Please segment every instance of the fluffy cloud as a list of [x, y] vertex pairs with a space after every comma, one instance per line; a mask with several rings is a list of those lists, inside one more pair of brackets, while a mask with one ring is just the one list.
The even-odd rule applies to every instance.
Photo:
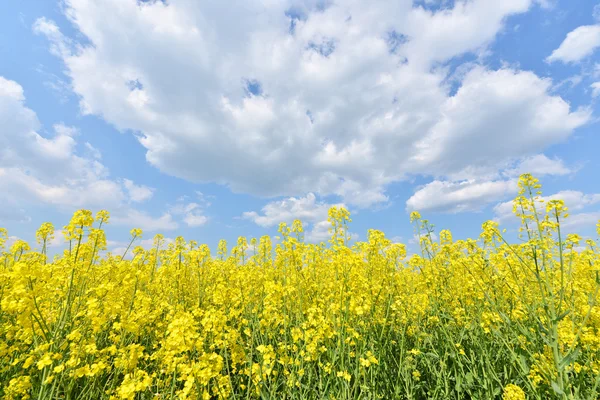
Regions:
[[592, 90], [592, 95], [593, 97], [597, 97], [600, 96], [600, 80], [599, 82], [595, 82], [591, 84]]
[[205, 216], [200, 214], [194, 213], [189, 213], [184, 216], [184, 221], [188, 226], [193, 227], [198, 227], [203, 225], [207, 223], [209, 218]]
[[470, 178], [475, 170], [477, 175], [494, 172], [509, 160], [528, 156], [550, 145], [565, 140], [574, 129], [588, 121], [590, 117], [590, 110], [569, 111], [569, 104], [559, 97], [547, 95], [552, 81], [540, 78], [530, 72], [521, 72], [510, 70], [488, 71], [478, 67], [468, 73], [456, 95], [448, 99], [443, 106], [442, 111], [443, 117], [425, 138], [419, 141], [419, 152], [412, 158], [416, 165], [422, 164], [420, 169], [438, 175], [450, 175], [461, 178]]
[[558, 48], [553, 51], [551, 55], [547, 58], [547, 62], [560, 61], [567, 63], [572, 63], [577, 62], [591, 55], [600, 45], [600, 25], [595, 25], [581, 26], [568, 33], [565, 39]]
[[456, 1], [452, 7], [432, 12], [407, 0], [368, 3], [349, 0], [334, 2], [292, 0], [266, 3], [256, 0], [214, 4], [184, 0], [141, 2], [134, 0], [107, 0], [100, 2], [65, 0], [65, 13], [87, 42], [79, 44], [64, 36], [53, 22], [40, 18], [34, 28], [49, 37], [52, 52], [63, 60], [84, 113], [99, 115], [122, 130], [138, 131], [148, 162], [167, 173], [194, 182], [215, 182], [227, 185], [234, 191], [264, 196], [301, 196], [309, 192], [341, 196], [345, 203], [364, 207], [387, 200], [385, 186], [411, 175], [449, 176], [453, 179], [470, 179], [474, 172], [494, 171], [512, 160], [533, 155], [564, 139], [590, 118], [587, 110], [573, 111], [561, 97], [550, 95], [551, 82], [530, 72], [507, 69], [491, 71], [479, 66], [466, 71], [457, 93], [452, 94], [443, 63], [464, 53], [482, 51], [492, 42], [508, 17], [529, 10], [532, 0]]
[[70, 213], [76, 208], [107, 209], [115, 213], [113, 221], [118, 224], [120, 220], [127, 224], [139, 221], [145, 226], [167, 227], [173, 224], [170, 220], [163, 218], [155, 219], [141, 212], [130, 209], [126, 204], [126, 200], [139, 201], [148, 196], [149, 188], [137, 185], [130, 180], [118, 181], [110, 178], [107, 168], [99, 162], [100, 154], [90, 145], [84, 147], [90, 156], [83, 156], [77, 152], [77, 129], [61, 124], [54, 125], [52, 135], [44, 136], [40, 134], [41, 126], [34, 111], [26, 107], [23, 88], [16, 82], [0, 77], [0, 119], [3, 131], [0, 137], [0, 201], [11, 216], [0, 215], [0, 222], [11, 220], [27, 220], [24, 209], [29, 205], [49, 205]]
[[3, 194], [12, 193], [4, 199], [8, 202], [20, 202], [32, 199], [47, 203], [72, 207], [80, 207], [84, 205], [95, 206], [108, 201], [109, 205], [117, 204], [125, 197], [119, 184], [106, 178], [108, 173], [104, 166], [96, 160], [79, 156], [75, 151], [77, 130], [60, 124], [54, 126], [54, 135], [46, 137], [39, 134], [40, 126], [35, 113], [24, 105], [25, 99], [22, 87], [15, 82], [0, 77], [0, 120], [3, 124], [3, 133], [0, 137], [0, 186]]
[[175, 215], [179, 215], [183, 217], [183, 220], [186, 225], [190, 227], [198, 227], [204, 225], [209, 221], [208, 217], [204, 215], [204, 210], [211, 204], [201, 192], [196, 192], [198, 202], [187, 202], [188, 197], [184, 196], [178, 199], [178, 203], [171, 207], [170, 208], [170, 212]]
[[308, 222], [327, 220], [328, 211], [333, 205], [317, 201], [316, 197], [313, 193], [309, 193], [305, 197], [299, 198], [292, 197], [278, 201], [270, 202], [262, 208], [262, 215], [254, 211], [244, 213], [243, 218], [251, 220], [261, 227], [270, 227], [275, 226], [282, 222], [290, 223], [296, 219]]
[[154, 189], [143, 185], [137, 185], [132, 181], [128, 179], [124, 179], [123, 182], [124, 187], [126, 188], [130, 199], [133, 202], [141, 202], [145, 201], [149, 199], [153, 196]]
[[242, 217], [250, 220], [262, 227], [272, 227], [277, 225], [281, 222], [291, 223], [296, 219], [301, 220], [308, 228], [305, 233], [305, 241], [314, 243], [325, 241], [330, 237], [329, 229], [331, 225], [328, 220], [328, 210], [333, 206], [344, 207], [344, 204], [330, 204], [323, 202], [319, 202], [313, 193], [309, 193], [304, 197], [298, 198], [292, 197], [277, 201], [270, 202], [261, 209], [262, 213], [260, 214], [254, 211], [244, 213]]
[[173, 219], [172, 214], [166, 213], [160, 217], [156, 218], [152, 217], [145, 213], [134, 209], [129, 209], [122, 213], [111, 217], [110, 222], [112, 224], [121, 225], [130, 228], [139, 228], [145, 231], [158, 231], [173, 230], [178, 228], [178, 224]]
[[567, 167], [562, 160], [557, 158], [551, 159], [542, 154], [524, 158], [515, 168], [505, 170], [503, 173], [508, 176], [518, 176], [525, 173], [529, 173], [537, 177], [548, 175], [567, 175], [575, 172], [575, 169]]
[[[120, 255], [124, 254], [130, 242], [120, 241], [107, 241], [107, 251], [115, 255]], [[145, 239], [134, 242], [133, 246], [140, 246], [147, 250], [155, 247], [153, 238], [148, 238], [150, 239]], [[166, 237], [163, 240], [163, 244], [160, 249], [165, 249], [168, 245], [175, 242], [175, 239]], [[130, 249], [124, 258], [128, 259], [133, 259], [133, 253], [130, 248]]]
[[[542, 197], [544, 203], [540, 203], [540, 212], [546, 209], [543, 204], [551, 200], [563, 200], [568, 208], [570, 216], [564, 221], [564, 226], [568, 227], [572, 229], [586, 225], [594, 225], [600, 218], [593, 219], [599, 213], [586, 211], [587, 207], [600, 203], [600, 194], [585, 194], [579, 191], [565, 190], [556, 193], [552, 195]], [[497, 204], [494, 208], [495, 220], [499, 222], [516, 222], [517, 220], [513, 213], [513, 200]], [[587, 217], [592, 218], [586, 222]]]
[[587, 228], [593, 228], [597, 223], [600, 219], [600, 210], [595, 212], [586, 212], [574, 214], [569, 216], [561, 225], [562, 228], [568, 232], [578, 232], [582, 229]]
[[406, 202], [406, 207], [408, 211], [414, 210], [453, 213], [476, 211], [483, 209], [488, 204], [499, 201], [509, 195], [515, 194], [517, 190], [517, 179], [521, 174], [530, 173], [537, 177], [548, 175], [564, 175], [573, 173], [574, 169], [567, 167], [562, 160], [557, 158], [551, 159], [542, 154], [523, 158], [517, 163], [509, 164], [503, 169], [496, 173], [491, 170], [483, 168], [476, 169], [470, 168], [461, 173], [466, 176], [478, 176], [478, 178], [454, 181], [445, 181], [435, 180], [419, 188]]
[[515, 180], [505, 181], [500, 181], [478, 182], [474, 181], [450, 182], [436, 180], [428, 184], [421, 188], [406, 201], [407, 210], [430, 211], [438, 211], [451, 213], [455, 213], [469, 211], [478, 211], [484, 206], [501, 198], [512, 192], [516, 191], [517, 185]]
[[4, 243], [5, 249], [10, 249], [10, 248], [16, 241], [21, 240], [23, 240], [16, 236], [10, 236], [6, 239], [8, 240]]
[[563, 200], [566, 206], [571, 210], [581, 210], [589, 206], [600, 202], [600, 194], [585, 194], [579, 191], [565, 190], [567, 191], [561, 191], [553, 195], [547, 196], [543, 198], [546, 202], [550, 200]]
[[[414, 234], [411, 239], [409, 239], [408, 243], [412, 245], [416, 245], [420, 244], [420, 239], [419, 235], [415, 234]], [[439, 236], [434, 232], [433, 232], [429, 235], [431, 236], [431, 240], [435, 242], [439, 240]], [[421, 235], [421, 237], [424, 237], [426, 235]]]

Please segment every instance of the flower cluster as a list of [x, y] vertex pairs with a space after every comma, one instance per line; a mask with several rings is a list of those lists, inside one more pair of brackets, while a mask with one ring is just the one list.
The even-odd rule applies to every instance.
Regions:
[[583, 250], [580, 235], [561, 235], [561, 222], [569, 216], [563, 202], [554, 200], [542, 207], [538, 181], [530, 175], [522, 176], [514, 210], [522, 222], [522, 243], [509, 244], [495, 222], [485, 222], [479, 239], [455, 240], [447, 229], [434, 241], [433, 226], [416, 211], [411, 216], [422, 252], [407, 258], [406, 248], [386, 238], [383, 232], [370, 229], [366, 241], [349, 244], [350, 213], [341, 207], [330, 209], [331, 237], [329, 244], [305, 244], [301, 221], [280, 225], [281, 240], [274, 246], [270, 237], [238, 240], [234, 247], [221, 240], [214, 258], [207, 246], [179, 238], [166, 246], [163, 236], [156, 235], [152, 249], [136, 246], [143, 233], [138, 229], [131, 230], [131, 242], [124, 254], [107, 253], [103, 225], [109, 223], [108, 212], [77, 211], [64, 230], [67, 250], [50, 260], [45, 249], [54, 236], [54, 226], [45, 222], [37, 233], [38, 250], [19, 240], [6, 250], [7, 231], [0, 228], [0, 397], [10, 399], [164, 399], [288, 398], [293, 399], [453, 399], [598, 398], [600, 382], [600, 250], [591, 238]]

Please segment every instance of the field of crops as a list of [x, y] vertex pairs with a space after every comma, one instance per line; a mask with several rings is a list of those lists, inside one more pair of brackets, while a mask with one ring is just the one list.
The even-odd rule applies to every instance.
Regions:
[[[349, 213], [340, 207], [330, 209], [331, 239], [327, 245], [304, 244], [301, 222], [280, 226], [281, 241], [275, 247], [268, 236], [248, 241], [243, 237], [230, 249], [222, 241], [214, 258], [207, 246], [180, 238], [165, 247], [159, 234], [151, 250], [135, 246], [142, 233], [134, 228], [128, 256], [105, 254], [106, 240], [102, 227], [110, 219], [107, 212], [77, 211], [64, 231], [70, 248], [52, 260], [47, 260], [46, 245], [54, 233], [51, 224], [44, 224], [37, 233], [38, 251], [19, 240], [0, 255], [0, 396], [7, 398], [60, 399], [169, 399], [173, 398], [232, 399], [595, 399], [599, 397], [600, 351], [600, 308], [598, 304], [600, 252], [595, 241], [561, 233], [560, 224], [568, 212], [561, 201], [539, 202], [537, 181], [529, 175], [522, 175], [514, 205], [522, 224], [522, 241], [509, 245], [494, 222], [485, 222], [478, 240], [453, 241], [450, 231], [438, 231], [439, 243], [431, 240], [431, 225], [414, 212], [410, 217], [420, 237], [422, 254], [407, 257], [405, 247], [387, 240], [382, 232], [370, 230], [367, 241], [347, 245]], [[6, 231], [1, 231], [0, 246], [6, 241]]]

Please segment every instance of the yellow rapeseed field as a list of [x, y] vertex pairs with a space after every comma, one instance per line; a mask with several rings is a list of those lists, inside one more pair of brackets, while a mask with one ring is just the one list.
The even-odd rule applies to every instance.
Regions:
[[332, 226], [329, 244], [304, 244], [302, 223], [280, 224], [281, 242], [274, 247], [268, 236], [248, 241], [243, 237], [230, 249], [223, 240], [213, 258], [207, 246], [179, 238], [167, 247], [159, 234], [150, 250], [135, 246], [142, 232], [134, 228], [128, 254], [105, 254], [106, 240], [102, 227], [110, 220], [107, 212], [77, 211], [64, 230], [69, 248], [50, 261], [45, 249], [55, 230], [47, 222], [37, 231], [38, 251], [21, 240], [4, 250], [7, 232], [0, 230], [0, 321], [0, 396], [9, 399], [508, 399], [597, 399], [600, 395], [600, 308], [597, 303], [600, 284], [600, 252], [595, 241], [561, 233], [560, 222], [569, 217], [562, 201], [541, 202], [538, 180], [523, 174], [513, 209], [521, 221], [522, 240], [508, 244], [495, 222], [484, 222], [479, 239], [453, 240], [450, 231], [439, 231], [439, 241], [432, 241], [432, 226], [415, 212], [410, 217], [420, 238], [421, 254], [408, 257], [404, 245], [392, 243], [381, 231], [369, 230], [367, 241], [348, 245], [349, 212], [342, 208], [332, 208], [328, 214]]

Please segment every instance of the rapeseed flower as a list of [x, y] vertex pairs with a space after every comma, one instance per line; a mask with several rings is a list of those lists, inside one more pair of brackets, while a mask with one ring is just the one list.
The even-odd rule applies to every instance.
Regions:
[[[126, 254], [106, 254], [107, 240], [104, 228], [110, 218], [108, 212], [77, 211], [64, 230], [67, 250], [48, 261], [45, 248], [54, 235], [54, 227], [47, 222], [36, 232], [36, 247], [20, 240], [5, 250], [8, 232], [0, 227], [0, 380], [0, 398], [89, 398], [100, 399], [169, 398], [340, 398], [497, 398], [501, 392], [504, 399], [553, 398], [559, 393], [587, 398], [599, 397], [592, 384], [600, 372], [600, 251], [595, 240], [586, 239], [586, 249], [581, 249], [582, 236], [560, 230], [569, 213], [562, 201], [541, 202], [539, 181], [527, 174], [519, 180], [519, 194], [512, 205], [521, 222], [523, 242], [509, 243], [495, 221], [484, 222], [478, 239], [455, 240], [449, 230], [441, 230], [436, 240], [433, 225], [416, 211], [410, 215], [422, 251], [408, 256], [406, 247], [387, 238], [383, 231], [369, 229], [365, 241], [351, 244], [349, 231], [350, 213], [343, 207], [333, 207], [328, 214], [332, 234], [328, 243], [306, 244], [301, 221], [279, 225], [280, 242], [275, 245], [271, 237], [249, 238], [240, 236], [232, 247], [221, 240], [214, 256], [208, 246], [180, 237], [166, 245], [163, 235], [155, 235], [151, 249], [136, 246], [144, 232], [134, 228]], [[523, 382], [502, 387], [497, 382]], [[442, 384], [448, 391], [435, 396]]]

